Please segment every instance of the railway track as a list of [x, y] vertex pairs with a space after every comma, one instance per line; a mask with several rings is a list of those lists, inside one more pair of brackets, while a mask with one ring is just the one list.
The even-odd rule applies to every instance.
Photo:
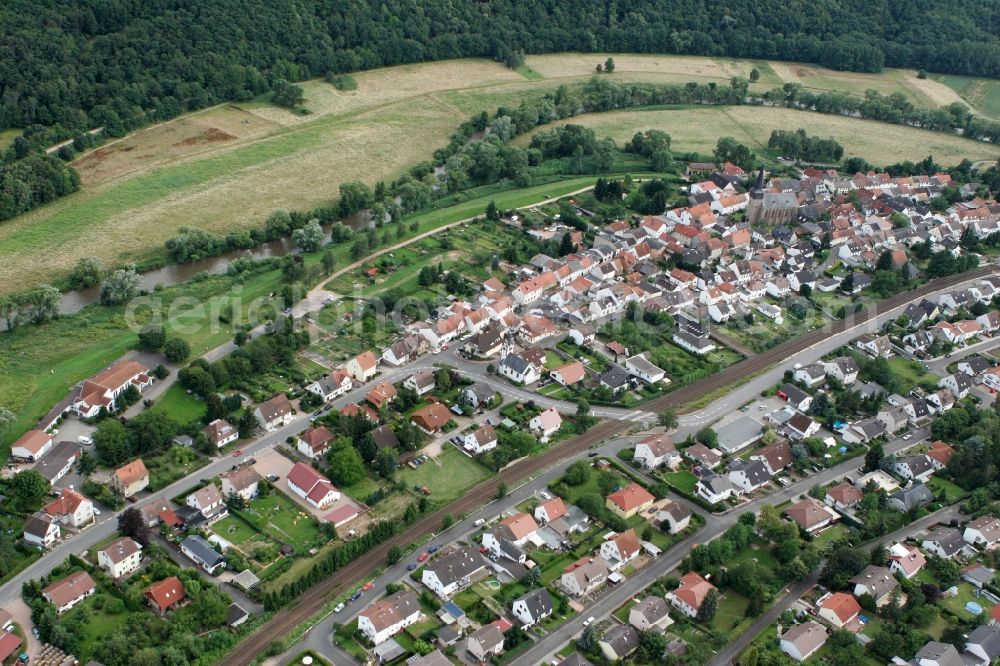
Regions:
[[[293, 607], [283, 609], [220, 662], [221, 666], [247, 666], [274, 641], [281, 638], [321, 609], [330, 598], [372, 574], [386, 560], [390, 546], [409, 544], [437, 530], [442, 524], [445, 514], [458, 515], [471, 512], [495, 497], [501, 482], [510, 485], [518, 480], [547, 469], [629, 429], [634, 424], [626, 421], [603, 421], [582, 435], [566, 441], [497, 475], [475, 487], [456, 501], [423, 517], [398, 535], [397, 539], [385, 542], [370, 551], [365, 557], [352, 562], [301, 595]], [[699, 380], [645, 404], [645, 409], [655, 412], [668, 407], [677, 407], [707, 395], [738, 380], [750, 377], [820, 342], [829, 336], [866, 323], [878, 313], [867, 308], [848, 320], [837, 320], [831, 327], [814, 330], [764, 352], [726, 368], [712, 376]], [[884, 312], [936, 291], [993, 273], [993, 267], [983, 267], [976, 270], [935, 280], [913, 291], [901, 293], [879, 302], [879, 310]]]

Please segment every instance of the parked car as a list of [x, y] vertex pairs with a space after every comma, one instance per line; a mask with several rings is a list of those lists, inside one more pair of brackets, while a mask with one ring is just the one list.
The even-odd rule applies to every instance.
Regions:
[[599, 455], [599, 452], [597, 451], [592, 451], [588, 453], [588, 457], [592, 457], [591, 458], [595, 457]]
[[541, 490], [540, 495], [543, 499], [547, 501], [552, 499], [552, 495], [546, 491], [542, 491]]
[[357, 591], [357, 592], [353, 594], [350, 598], [351, 603], [352, 602], [358, 600], [362, 595], [362, 591]]
[[233, 454], [233, 457], [238, 457], [243, 454], [243, 450], [241, 449], [236, 449]]
[[421, 563], [427, 560], [429, 556], [428, 552], [423, 552], [418, 556], [417, 561]]
[[484, 518], [480, 518], [475, 521], [474, 522], [474, 526], [477, 527], [481, 526], [485, 523], [485, 519]]
[[595, 617], [594, 616], [590, 616], [585, 620], [584, 625], [586, 627], [593, 623], [595, 621]]
[[93, 444], [93, 439], [88, 436], [82, 435], [78, 437], [79, 443], [88, 446]]
[[337, 613], [341, 611], [345, 608], [345, 604], [344, 602], [340, 602], [333, 610], [333, 612]]
[[409, 571], [412, 571], [416, 569], [418, 565], [415, 561], [412, 563], [408, 564], [406, 568], [408, 572]]
[[438, 551], [442, 546], [439, 544], [433, 546], [428, 549], [428, 552], [432, 554]]
[[270, 474], [266, 477], [269, 482], [273, 483], [279, 480], [279, 475], [274, 474]]
[[368, 581], [363, 585], [362, 590], [363, 591], [367, 591], [373, 588], [374, 586], [374, 581]]

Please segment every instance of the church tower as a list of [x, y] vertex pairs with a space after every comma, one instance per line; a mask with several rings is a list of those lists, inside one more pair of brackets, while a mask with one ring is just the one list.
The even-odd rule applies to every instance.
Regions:
[[763, 200], [765, 184], [764, 183], [764, 168], [762, 164], [758, 173], [754, 184], [749, 193], [750, 198], [747, 209], [746, 216], [748, 221], [752, 224], [756, 224], [762, 216], [763, 210]]

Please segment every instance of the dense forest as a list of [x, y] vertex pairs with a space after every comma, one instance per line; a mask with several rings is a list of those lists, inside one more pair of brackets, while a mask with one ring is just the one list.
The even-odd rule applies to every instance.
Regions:
[[907, 0], [827, 0], [823, 2], [768, 3], [761, 0], [734, 0], [721, 4], [697, 0], [619, 2], [615, 0], [544, 0], [528, 3], [511, 0], [350, 0], [334, 3], [317, 0], [198, 0], [9, 0], [0, 6], [0, 127], [59, 126], [65, 137], [103, 124], [112, 136], [135, 126], [224, 100], [244, 100], [276, 87], [280, 82], [404, 63], [470, 56], [510, 60], [521, 52], [606, 51], [672, 53], [806, 61], [840, 69], [877, 72], [884, 66], [918, 67], [939, 72], [1000, 77], [1000, 6], [990, 0]]

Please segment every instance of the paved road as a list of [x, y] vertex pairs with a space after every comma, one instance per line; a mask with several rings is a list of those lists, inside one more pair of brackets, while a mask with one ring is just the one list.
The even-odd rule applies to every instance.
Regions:
[[985, 339], [956, 351], [947, 357], [939, 357], [926, 363], [930, 370], [936, 374], [943, 376], [948, 375], [947, 367], [952, 364], [956, 363], [969, 356], [988, 352], [996, 348], [1000, 347], [1000, 337], [995, 337]]
[[[729, 644], [711, 660], [710, 666], [725, 666], [732, 663], [752, 641], [798, 599], [802, 597], [818, 580], [823, 565], [821, 563], [806, 580], [795, 583], [763, 614], [755, 622], [750, 628]], [[911, 535], [916, 534], [936, 523], [949, 521], [961, 515], [956, 506], [949, 506], [922, 518], [880, 539], [886, 545], [902, 540]]]

